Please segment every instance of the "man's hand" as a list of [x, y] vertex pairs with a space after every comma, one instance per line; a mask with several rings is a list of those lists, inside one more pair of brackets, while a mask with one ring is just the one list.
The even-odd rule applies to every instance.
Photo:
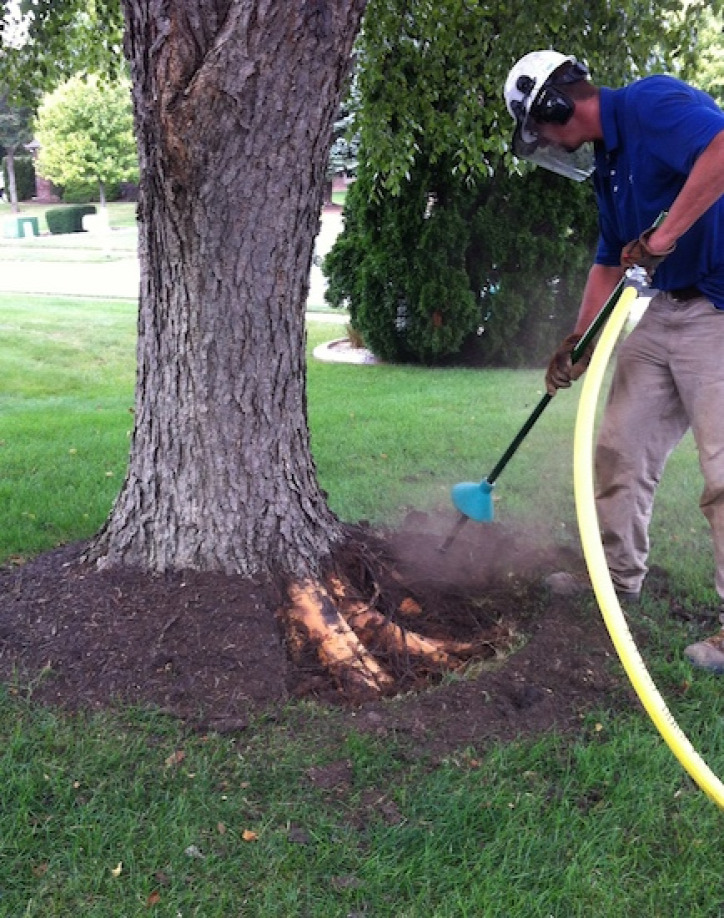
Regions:
[[554, 353], [550, 361], [545, 377], [546, 390], [550, 396], [554, 396], [557, 390], [561, 388], [569, 388], [572, 382], [578, 379], [586, 370], [590, 362], [594, 349], [592, 344], [588, 345], [584, 352], [576, 362], [572, 362], [572, 353], [582, 336], [577, 334], [571, 334], [564, 339]]
[[623, 249], [621, 255], [621, 265], [626, 268], [638, 266], [645, 269], [650, 279], [659, 265], [676, 247], [675, 242], [662, 252], [657, 252], [650, 247], [650, 240], [657, 228], [651, 227], [643, 232], [638, 239], [629, 242]]

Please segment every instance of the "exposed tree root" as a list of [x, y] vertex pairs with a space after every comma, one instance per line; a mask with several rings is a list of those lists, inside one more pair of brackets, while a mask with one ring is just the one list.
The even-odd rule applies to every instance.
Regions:
[[[330, 576], [325, 583], [310, 580], [293, 584], [288, 590], [290, 603], [282, 612], [292, 652], [299, 658], [309, 644], [315, 649], [320, 663], [327, 669], [348, 697], [361, 700], [387, 693], [394, 689], [401, 667], [412, 662], [417, 672], [437, 673], [459, 669], [466, 659], [476, 655], [490, 655], [485, 642], [470, 643], [435, 639], [404, 628], [374, 607], [379, 597], [379, 590], [374, 583], [372, 599], [367, 602], [350, 597], [350, 589], [339, 577]], [[410, 599], [404, 612], [416, 614], [414, 601]]]
[[286, 622], [292, 650], [301, 653], [306, 639], [315, 647], [320, 661], [329, 671], [348, 696], [362, 700], [379, 695], [392, 686], [394, 680], [378, 663], [342, 616], [330, 594], [321, 582], [308, 580], [291, 586], [288, 591], [291, 604], [282, 612]]
[[352, 605], [344, 614], [347, 619], [365, 645], [371, 648], [383, 650], [388, 654], [395, 654], [399, 656], [411, 656], [421, 658], [431, 669], [454, 669], [459, 664], [459, 660], [455, 662], [451, 656], [444, 648], [444, 642], [435, 641], [411, 631], [407, 631], [378, 612], [362, 608], [356, 612]]
[[399, 657], [411, 656], [419, 658], [433, 670], [452, 670], [459, 666], [462, 658], [471, 656], [475, 651], [474, 645], [451, 641], [437, 640], [423, 636], [414, 631], [403, 628], [378, 611], [372, 608], [380, 591], [375, 589], [375, 597], [371, 602], [366, 603], [348, 598], [346, 585], [338, 578], [330, 578], [330, 586], [339, 604], [341, 613], [365, 645], [374, 649], [382, 649], [388, 654], [393, 654]]

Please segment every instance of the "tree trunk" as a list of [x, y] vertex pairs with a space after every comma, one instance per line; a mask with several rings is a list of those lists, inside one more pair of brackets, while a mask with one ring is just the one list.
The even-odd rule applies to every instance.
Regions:
[[135, 422], [128, 473], [113, 510], [89, 554], [103, 564], [140, 566], [151, 571], [191, 568], [255, 575], [282, 572], [297, 577], [313, 576], [342, 536], [342, 526], [326, 505], [311, 455], [306, 412], [304, 315], [314, 239], [319, 228], [326, 160], [354, 39], [366, 0], [234, 0], [124, 0], [141, 171], [139, 218], [141, 278]]
[[8, 191], [11, 204], [11, 213], [18, 214], [20, 209], [18, 197], [14, 158], [15, 151], [14, 148], [8, 148], [6, 152], [6, 157], [8, 180], [9, 187]]

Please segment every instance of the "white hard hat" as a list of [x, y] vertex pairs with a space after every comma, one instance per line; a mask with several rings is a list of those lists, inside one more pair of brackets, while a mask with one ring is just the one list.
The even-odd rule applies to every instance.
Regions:
[[573, 56], [567, 56], [553, 50], [542, 50], [528, 53], [512, 67], [505, 82], [504, 95], [506, 106], [516, 123], [512, 146], [514, 154], [581, 182], [593, 172], [592, 146], [588, 143], [573, 153], [549, 143], [544, 145], [540, 139], [538, 125], [544, 123], [566, 124], [576, 107], [564, 92], [565, 85], [589, 78], [588, 69]]
[[568, 63], [575, 64], [577, 59], [552, 50], [542, 50], [528, 53], [518, 61], [511, 69], [506, 80], [504, 92], [506, 105], [512, 117], [519, 123], [527, 120], [531, 108], [543, 87], [556, 70]]

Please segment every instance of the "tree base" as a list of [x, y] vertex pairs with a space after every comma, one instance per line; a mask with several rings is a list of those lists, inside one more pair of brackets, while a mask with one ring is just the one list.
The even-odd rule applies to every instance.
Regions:
[[379, 558], [362, 557], [360, 559], [361, 583], [353, 584], [347, 574], [336, 570], [322, 577], [294, 582], [287, 589], [288, 601], [278, 613], [290, 653], [297, 666], [312, 657], [332, 679], [346, 699], [354, 703], [361, 703], [381, 696], [395, 694], [405, 682], [417, 685], [424, 681], [438, 681], [443, 674], [462, 670], [473, 660], [490, 657], [498, 653], [501, 646], [512, 646], [514, 637], [498, 627], [493, 644], [490, 632], [477, 634], [471, 641], [420, 633], [417, 626], [427, 618], [419, 602], [410, 595], [390, 598], [379, 584], [374, 568], [391, 580], [395, 580], [396, 570], [387, 568]]

